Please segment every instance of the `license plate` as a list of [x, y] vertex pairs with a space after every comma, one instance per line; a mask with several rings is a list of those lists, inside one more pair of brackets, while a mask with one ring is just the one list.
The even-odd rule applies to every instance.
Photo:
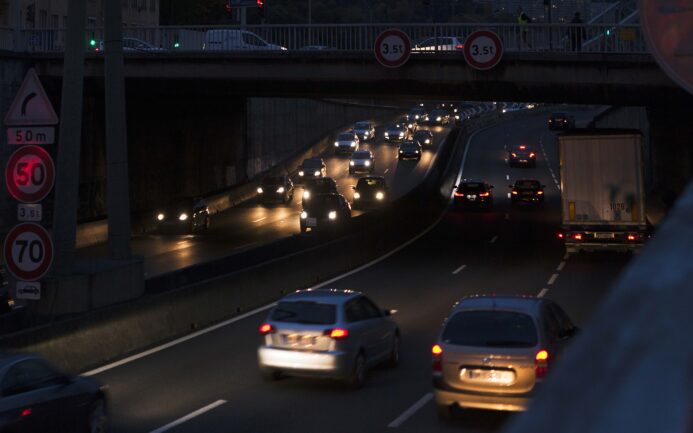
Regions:
[[515, 380], [515, 373], [510, 370], [477, 369], [462, 368], [460, 372], [460, 380], [470, 382], [489, 383], [507, 385], [512, 384]]
[[317, 225], [317, 220], [318, 219], [309, 217], [309, 218], [306, 219], [306, 225], [309, 227], [316, 227]]
[[307, 335], [293, 334], [289, 334], [285, 336], [286, 345], [287, 344], [294, 346], [303, 346], [303, 347], [316, 345], [315, 344], [317, 340], [316, 337]]
[[476, 195], [468, 195], [469, 200], [471, 201], [475, 201], [477, 197]]
[[615, 236], [615, 234], [613, 233], [595, 233], [595, 238], [600, 239], [613, 239]]

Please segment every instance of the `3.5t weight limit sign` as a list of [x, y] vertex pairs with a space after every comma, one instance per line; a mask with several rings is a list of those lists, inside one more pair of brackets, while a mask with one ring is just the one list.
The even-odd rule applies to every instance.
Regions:
[[42, 148], [34, 145], [29, 145], [20, 148], [12, 154], [8, 161], [5, 172], [5, 179], [8, 191], [17, 200], [24, 203], [35, 203], [40, 201], [46, 197], [50, 192], [53, 186], [55, 178], [55, 168], [52, 158], [48, 152]]
[[487, 70], [492, 68], [500, 62], [503, 52], [503, 47], [500, 38], [493, 32], [486, 30], [480, 30], [474, 32], [467, 37], [464, 48], [464, 55], [465, 59], [470, 66], [479, 70]]
[[411, 54], [411, 43], [409, 38], [406, 33], [396, 29], [390, 29], [382, 32], [375, 40], [374, 49], [375, 57], [380, 64], [386, 67], [394, 68], [399, 67], [407, 62]]
[[4, 255], [8, 270], [19, 280], [28, 280], [33, 281], [42, 278], [50, 268], [53, 258], [53, 246], [52, 241], [48, 233], [42, 226], [32, 223], [21, 223], [12, 228], [5, 239], [4, 248]]

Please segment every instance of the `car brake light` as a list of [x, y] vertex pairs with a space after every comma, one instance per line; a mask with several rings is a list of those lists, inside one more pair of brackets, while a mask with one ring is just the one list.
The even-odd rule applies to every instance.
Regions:
[[633, 234], [628, 234], [627, 237], [628, 240], [631, 241], [635, 241], [637, 238], [637, 236]]
[[517, 195], [518, 193], [518, 192], [514, 190], [511, 192], [513, 195]]
[[511, 154], [512, 157], [517, 157], [517, 154], [513, 152]]
[[538, 191], [537, 192], [538, 195], [543, 195], [544, 193], [544, 191], [540, 190]]
[[530, 158], [534, 158], [535, 157], [535, 153], [534, 152], [530, 152], [529, 156]]
[[25, 417], [31, 415], [32, 413], [32, 409], [30, 408], [24, 408], [21, 413], [21, 417]]
[[557, 236], [559, 239], [563, 239], [564, 238], [564, 234], [562, 233], [558, 233]]
[[573, 238], [576, 240], [582, 240], [582, 234], [578, 233], [577, 233], [573, 235]]
[[518, 147], [522, 150], [526, 149], [526, 146], [525, 145], [521, 145]]
[[459, 50], [465, 49], [464, 48], [464, 44], [458, 44], [454, 47]]
[[266, 324], [262, 324], [259, 328], [259, 332], [263, 335], [265, 335], [273, 332], [275, 330], [274, 329], [271, 324], [265, 323]]
[[329, 333], [330, 338], [337, 340], [345, 339], [347, 338], [349, 334], [347, 330], [346, 329], [338, 328], [334, 328], [336, 329], [332, 329]]
[[442, 358], [443, 350], [441, 346], [437, 344], [435, 344], [432, 348], [433, 360], [432, 364], [432, 368], [434, 372], [442, 372]]
[[486, 197], [490, 196], [490, 193], [488, 192], [483, 192], [485, 193], [480, 193], [479, 196], [482, 197]]
[[538, 378], [542, 378], [547, 374], [548, 370], [548, 366], [549, 354], [547, 350], [541, 350], [536, 353], [535, 360], [535, 376]]

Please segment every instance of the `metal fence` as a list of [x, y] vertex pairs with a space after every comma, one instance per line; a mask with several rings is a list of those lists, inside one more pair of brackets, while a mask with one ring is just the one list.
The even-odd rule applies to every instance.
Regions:
[[[377, 35], [385, 29], [398, 28], [409, 35], [414, 51], [437, 52], [453, 53], [460, 50], [460, 44], [451, 44], [451, 36], [463, 42], [466, 36], [475, 30], [486, 29], [497, 32], [507, 52], [540, 52], [643, 53], [647, 51], [640, 27], [636, 24], [533, 24], [525, 25], [501, 23], [497, 24], [478, 24], [363, 24], [329, 25], [264, 25], [239, 27], [235, 26], [202, 26], [128, 27], [123, 29], [124, 47], [125, 52], [157, 52], [168, 51], [191, 52], [246, 51], [267, 51], [271, 50], [360, 52], [371, 51]], [[42, 52], [60, 52], [64, 50], [64, 29], [46, 30], [25, 30], [21, 32], [22, 40], [15, 44], [15, 51]], [[85, 50], [98, 52], [104, 50], [102, 29], [88, 29], [85, 35]]]

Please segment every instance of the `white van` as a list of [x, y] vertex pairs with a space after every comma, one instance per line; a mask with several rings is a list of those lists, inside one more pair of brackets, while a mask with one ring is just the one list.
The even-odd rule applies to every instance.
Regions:
[[287, 48], [277, 45], [271, 44], [267, 42], [259, 36], [249, 31], [236, 29], [214, 29], [206, 31], [203, 46], [203, 50], [212, 51], [239, 51], [243, 50], [262, 51], [285, 50]]

